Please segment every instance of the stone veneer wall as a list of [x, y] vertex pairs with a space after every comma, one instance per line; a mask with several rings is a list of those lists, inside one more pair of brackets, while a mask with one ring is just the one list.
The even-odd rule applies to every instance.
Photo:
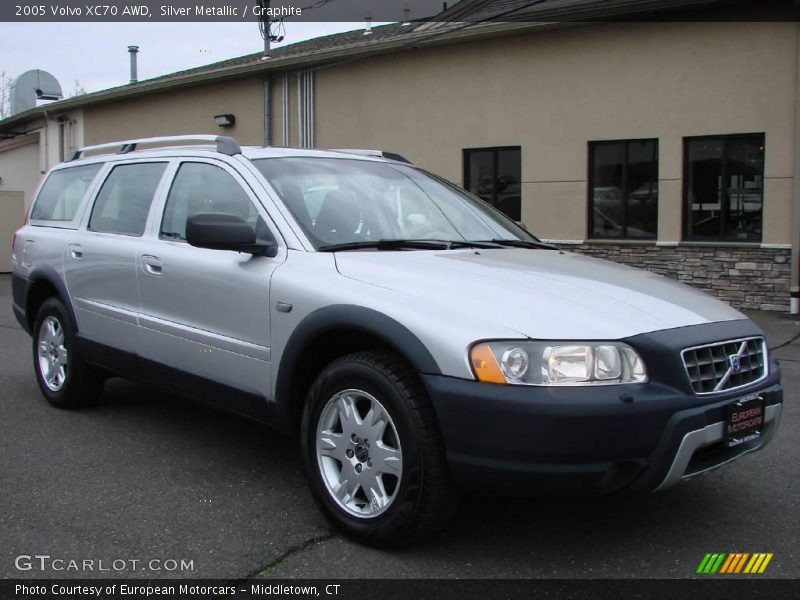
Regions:
[[790, 268], [791, 249], [785, 248], [775, 248], [691, 245], [663, 246], [647, 244], [584, 243], [580, 244], [558, 243], [562, 249], [610, 260], [651, 271], [697, 287], [716, 296], [737, 308], [788, 312], [789, 308]]

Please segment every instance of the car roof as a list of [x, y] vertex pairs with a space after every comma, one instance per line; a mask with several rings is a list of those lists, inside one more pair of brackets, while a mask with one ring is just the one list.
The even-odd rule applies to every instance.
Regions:
[[242, 146], [242, 155], [251, 160], [265, 158], [288, 157], [342, 158], [350, 158], [362, 160], [378, 160], [384, 162], [394, 162], [386, 159], [379, 154], [378, 150], [375, 155], [368, 155], [340, 150], [312, 149], [272, 146], [268, 147], [246, 146]]
[[[283, 157], [351, 158], [362, 160], [399, 162], [411, 163], [405, 157], [389, 151], [372, 149], [337, 149], [325, 150], [272, 146], [241, 146], [237, 140], [228, 136], [205, 134], [188, 134], [134, 139], [96, 144], [75, 149], [67, 160], [56, 168], [77, 163], [86, 164], [101, 162], [113, 162], [133, 159], [166, 158], [209, 155], [234, 157], [239, 155], [252, 160]], [[102, 151], [91, 156], [86, 154]]]

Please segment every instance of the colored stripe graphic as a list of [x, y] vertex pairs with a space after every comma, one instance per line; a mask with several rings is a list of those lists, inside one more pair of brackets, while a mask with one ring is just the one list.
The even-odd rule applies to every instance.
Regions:
[[737, 565], [741, 557], [741, 553], [729, 553], [729, 559], [724, 566], [719, 572], [722, 574], [729, 573], [733, 572]]
[[723, 564], [720, 570], [720, 573], [727, 573], [732, 563], [735, 556], [734, 554], [728, 554], [727, 558]]
[[759, 574], [764, 573], [765, 570], [767, 566], [771, 560], [773, 556], [773, 553], [768, 553], [765, 558], [760, 567], [758, 571]]
[[751, 573], [757, 573], [757, 570], [763, 560], [765, 555], [761, 553], [754, 553], [751, 558], [744, 570], [744, 573], [748, 574]]
[[717, 573], [718, 570], [722, 564], [724, 559], [725, 559], [726, 555], [725, 553], [720, 553], [716, 561], [710, 570], [710, 573]]
[[713, 567], [719, 556], [718, 552], [708, 555], [709, 557], [704, 566], [701, 572], [705, 574], [710, 573]]
[[707, 572], [705, 570], [705, 569], [712, 555], [710, 553], [706, 553], [703, 559], [698, 567], [696, 571], [698, 574]]
[[773, 553], [706, 553], [695, 573], [702, 574], [760, 574], [765, 572], [767, 566], [773, 557]]
[[726, 553], [707, 553], [697, 570], [697, 573], [708, 574], [713, 574], [717, 572], [726, 556]]
[[739, 560], [736, 564], [735, 570], [730, 571], [738, 574], [741, 571], [744, 566], [745, 562], [749, 556], [749, 553], [745, 553], [740, 555], [740, 559]]

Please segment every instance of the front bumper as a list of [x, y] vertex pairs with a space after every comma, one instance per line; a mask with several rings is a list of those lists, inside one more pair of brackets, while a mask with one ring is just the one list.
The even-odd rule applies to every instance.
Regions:
[[[783, 396], [778, 365], [772, 360], [768, 376], [758, 383], [708, 397], [694, 395], [683, 370], [677, 371], [662, 362], [647, 384], [577, 387], [500, 386], [441, 376], [423, 375], [423, 380], [436, 410], [452, 475], [462, 486], [476, 491], [502, 489], [513, 492], [608, 493], [622, 490], [651, 491], [665, 488], [765, 447], [775, 433], [781, 417]], [[728, 449], [724, 441], [727, 410], [733, 401], [756, 394], [765, 400], [765, 422], [760, 438]], [[649, 334], [646, 340], [632, 338], [626, 341], [652, 361], [660, 354], [680, 357], [679, 347], [688, 347], [695, 336], [709, 340], [709, 326], [696, 326], [676, 336], [672, 333]], [[750, 321], [740, 321], [733, 336], [729, 326], [716, 327], [719, 340], [735, 338], [748, 328], [747, 335], [760, 334]]]

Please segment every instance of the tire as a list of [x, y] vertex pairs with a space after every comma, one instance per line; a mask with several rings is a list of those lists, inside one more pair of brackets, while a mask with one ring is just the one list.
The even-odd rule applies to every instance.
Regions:
[[433, 409], [418, 375], [398, 356], [385, 352], [358, 352], [338, 359], [325, 368], [313, 384], [305, 405], [302, 424], [302, 446], [306, 472], [313, 497], [333, 525], [348, 536], [366, 544], [385, 547], [403, 545], [429, 537], [444, 527], [455, 508], [456, 494], [448, 473], [443, 445]]
[[91, 405], [101, 396], [104, 380], [96, 371], [82, 361], [75, 343], [75, 327], [63, 302], [58, 297], [51, 297], [44, 301], [37, 314], [33, 330], [33, 362], [39, 388], [49, 403], [57, 408], [70, 409], [79, 408]]

